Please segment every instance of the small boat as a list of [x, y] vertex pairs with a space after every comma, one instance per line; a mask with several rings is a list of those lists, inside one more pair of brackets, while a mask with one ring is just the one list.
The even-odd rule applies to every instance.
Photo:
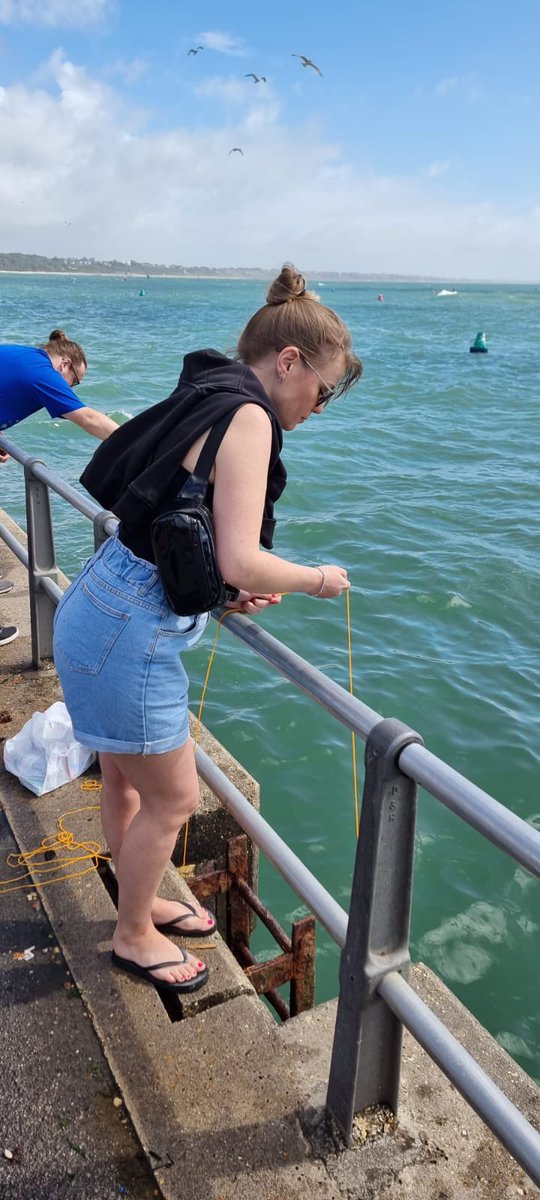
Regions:
[[445, 296], [457, 295], [458, 294], [457, 290], [452, 290], [442, 289], [437, 295], [438, 297]]

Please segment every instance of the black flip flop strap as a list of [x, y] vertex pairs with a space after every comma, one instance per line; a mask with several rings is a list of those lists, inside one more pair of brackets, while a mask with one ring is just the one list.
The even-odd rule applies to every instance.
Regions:
[[176, 960], [169, 962], [164, 962], [145, 967], [144, 970], [148, 972], [152, 972], [162, 968], [180, 966], [188, 961], [188, 956], [181, 946], [178, 948], [182, 954], [182, 958], [180, 961]]
[[189, 919], [192, 917], [198, 917], [196, 907], [187, 902], [183, 901], [179, 903], [181, 903], [191, 911], [183, 914], [180, 914], [177, 918], [173, 918], [168, 924], [174, 925], [184, 920]]

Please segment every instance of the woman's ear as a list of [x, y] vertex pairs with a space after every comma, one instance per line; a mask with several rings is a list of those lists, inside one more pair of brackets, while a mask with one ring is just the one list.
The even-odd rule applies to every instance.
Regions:
[[279, 352], [276, 364], [278, 375], [286, 375], [294, 364], [300, 357], [300, 353], [297, 347], [293, 346], [287, 346]]

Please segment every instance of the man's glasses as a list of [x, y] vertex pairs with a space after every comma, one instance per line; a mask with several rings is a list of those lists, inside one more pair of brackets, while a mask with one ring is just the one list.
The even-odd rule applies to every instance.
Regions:
[[325, 406], [332, 398], [336, 387], [328, 385], [319, 372], [302, 352], [300, 356], [302, 360], [317, 376], [323, 385], [323, 388], [319, 390], [317, 406]]
[[74, 366], [72, 361], [70, 361], [70, 367], [74, 377], [75, 381], [72, 385], [74, 387], [80, 385], [81, 381]]

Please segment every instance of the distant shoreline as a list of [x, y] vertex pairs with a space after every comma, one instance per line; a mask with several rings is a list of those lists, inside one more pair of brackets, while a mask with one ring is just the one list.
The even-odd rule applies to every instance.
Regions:
[[[171, 271], [162, 272], [108, 271], [73, 269], [58, 270], [19, 268], [0, 268], [0, 275], [7, 274], [25, 275], [118, 278], [125, 280], [136, 279], [200, 279], [233, 280], [257, 282], [271, 282], [275, 277], [275, 273], [271, 271], [255, 274], [247, 268], [245, 275], [240, 271], [184, 271], [176, 273]], [[384, 275], [373, 275], [336, 272], [335, 276], [324, 272], [309, 274], [312, 286], [316, 286], [315, 280], [320, 279], [322, 283], [348, 283], [352, 282], [381, 283], [401, 282], [406, 283], [414, 282], [430, 284], [440, 284], [440, 279], [420, 276]], [[461, 282], [445, 277], [444, 282]], [[469, 280], [468, 282], [490, 282]]]
[[[264, 282], [266, 277], [256, 277], [249, 275], [232, 275], [225, 274], [221, 275], [217, 273], [207, 274], [184, 273], [180, 274], [154, 272], [153, 274], [131, 272], [127, 275], [121, 272], [105, 271], [87, 271], [79, 270], [75, 271], [14, 269], [0, 268], [0, 274], [53, 276], [77, 277], [118, 278], [127, 281], [131, 279], [136, 280], [157, 278], [162, 279], [168, 278], [175, 279], [236, 279], [245, 281]], [[274, 277], [269, 275], [268, 280]]]
[[[257, 282], [270, 282], [275, 276], [271, 271], [257, 275], [252, 273], [208, 272], [184, 272], [176, 274], [172, 272], [132, 272], [126, 273], [118, 271], [50, 270], [20, 268], [0, 268], [0, 275], [37, 275], [43, 277], [52, 276], [59, 277], [106, 278], [139, 281], [157, 279]], [[364, 283], [376, 286], [395, 284], [420, 284], [440, 286], [445, 283], [469, 285], [540, 287], [540, 281], [506, 280], [440, 277], [389, 275], [373, 275], [337, 273], [329, 276], [325, 271], [309, 275], [310, 286], [315, 287], [327, 284], [339, 284]]]
[[[176, 274], [170, 272], [164, 273], [154, 272], [150, 274], [131, 272], [127, 274], [118, 271], [48, 270], [10, 269], [0, 268], [0, 275], [28, 275], [97, 278], [118, 278], [126, 281], [133, 280], [170, 279], [203, 280], [257, 282], [271, 282], [275, 276], [272, 272], [262, 275], [221, 273], [217, 272], [207, 273], [184, 272]], [[320, 283], [315, 282], [315, 274], [311, 277], [310, 286], [314, 287], [328, 284], [366, 283], [376, 285], [395, 283], [423, 283], [427, 285], [440, 284], [438, 279], [418, 277], [349, 275], [345, 277], [339, 273], [332, 277], [321, 271], [318, 276], [324, 276]], [[443, 281], [447, 283], [464, 282], [492, 282], [490, 281], [458, 281], [447, 278]]]

